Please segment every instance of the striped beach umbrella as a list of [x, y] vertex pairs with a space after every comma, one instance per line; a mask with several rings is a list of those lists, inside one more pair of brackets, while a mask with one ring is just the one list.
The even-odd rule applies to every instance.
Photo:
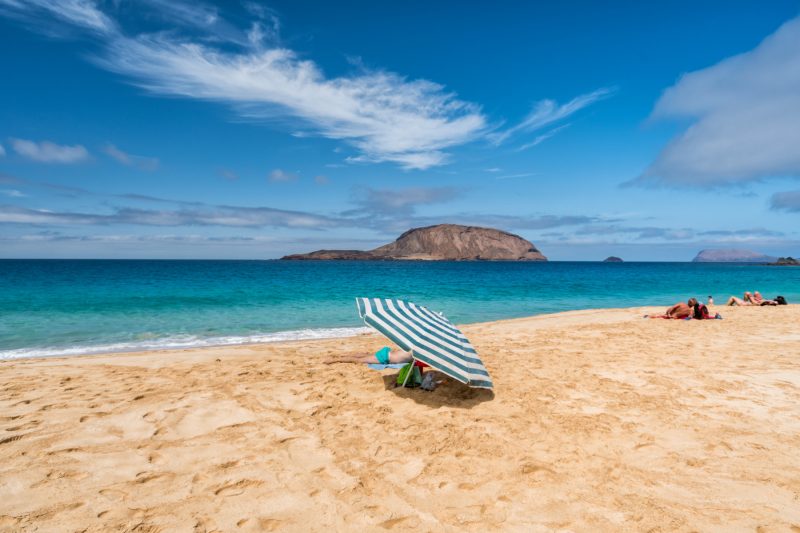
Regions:
[[493, 385], [488, 372], [467, 338], [445, 317], [422, 306], [396, 299], [355, 298], [359, 314], [366, 324], [380, 332], [401, 348], [412, 353], [412, 357], [471, 387], [491, 389]]

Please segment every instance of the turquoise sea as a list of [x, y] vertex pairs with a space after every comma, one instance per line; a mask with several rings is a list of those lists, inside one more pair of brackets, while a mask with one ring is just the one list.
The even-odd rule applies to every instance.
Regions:
[[666, 306], [694, 295], [703, 300], [710, 294], [719, 303], [746, 290], [759, 290], [767, 297], [783, 295], [792, 303], [800, 303], [800, 268], [738, 264], [549, 262], [543, 263], [481, 262], [329, 262], [78, 260], [0, 260], [0, 359], [211, 345], [222, 345], [305, 338], [345, 336], [362, 331], [353, 298], [358, 296], [403, 298], [430, 307], [460, 324], [586, 308], [650, 305]]

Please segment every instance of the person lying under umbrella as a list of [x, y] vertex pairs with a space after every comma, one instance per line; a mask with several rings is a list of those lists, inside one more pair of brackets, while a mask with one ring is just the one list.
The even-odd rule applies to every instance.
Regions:
[[401, 364], [411, 362], [413, 357], [411, 351], [391, 350], [388, 346], [384, 346], [372, 355], [344, 355], [333, 358], [325, 362], [328, 364], [341, 363], [385, 364]]

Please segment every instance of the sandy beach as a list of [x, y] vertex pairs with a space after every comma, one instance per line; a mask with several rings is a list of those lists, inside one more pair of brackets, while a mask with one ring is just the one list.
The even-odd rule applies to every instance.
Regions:
[[463, 327], [493, 376], [494, 394], [448, 381], [433, 393], [392, 388], [395, 371], [321, 363], [328, 355], [373, 351], [384, 343], [378, 334], [322, 341], [66, 358], [7, 361], [0, 364], [0, 529], [8, 531], [404, 531], [800, 531], [800, 305], [775, 308], [718, 308], [725, 320], [695, 321], [644, 320], [641, 315], [664, 310], [649, 308], [578, 311]]

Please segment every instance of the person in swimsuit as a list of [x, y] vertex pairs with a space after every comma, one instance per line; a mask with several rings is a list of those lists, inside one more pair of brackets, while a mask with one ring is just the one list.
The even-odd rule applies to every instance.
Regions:
[[695, 298], [691, 298], [685, 303], [681, 302], [667, 309], [665, 315], [668, 317], [676, 319], [683, 319], [689, 317], [694, 313], [694, 309], [697, 305], [697, 301]]
[[749, 291], [744, 293], [744, 298], [742, 299], [738, 298], [734, 296], [731, 296], [725, 305], [732, 306], [738, 305], [741, 306], [759, 305], [761, 304], [754, 304], [753, 297]]
[[690, 298], [686, 303], [680, 302], [667, 309], [664, 315], [645, 315], [646, 318], [679, 319], [684, 319], [693, 315], [695, 308], [698, 304], [697, 300], [694, 298]]
[[754, 291], [752, 299], [754, 305], [766, 306], [767, 305], [778, 305], [778, 302], [774, 300], [768, 300], [764, 298], [759, 291]]
[[391, 350], [389, 347], [385, 346], [372, 355], [345, 355], [334, 358], [326, 362], [327, 364], [340, 363], [386, 364], [408, 363], [412, 360], [412, 353], [399, 350]]

